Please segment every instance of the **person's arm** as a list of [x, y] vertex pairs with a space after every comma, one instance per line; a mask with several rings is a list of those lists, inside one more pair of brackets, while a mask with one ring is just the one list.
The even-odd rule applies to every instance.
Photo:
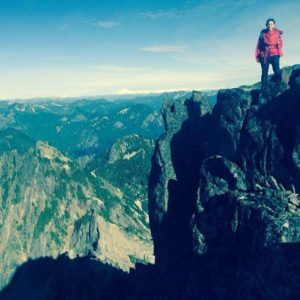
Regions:
[[255, 52], [255, 58], [257, 62], [260, 62], [260, 58], [262, 55], [262, 51], [263, 53], [262, 48], [264, 47], [262, 47], [264, 35], [264, 30], [262, 30], [259, 35], [259, 36], [256, 47]]
[[260, 41], [258, 40], [255, 50], [255, 56], [256, 62], [259, 62], [260, 55], [260, 51], [259, 46]]
[[281, 36], [282, 32], [283, 33], [282, 31], [278, 31], [277, 38], [277, 46], [280, 58], [281, 57], [283, 56], [283, 52], [282, 50], [283, 44]]

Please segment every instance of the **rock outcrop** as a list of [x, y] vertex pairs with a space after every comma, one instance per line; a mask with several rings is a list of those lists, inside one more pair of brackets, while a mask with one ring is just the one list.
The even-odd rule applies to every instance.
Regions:
[[289, 87], [283, 82], [279, 87], [270, 82], [270, 91], [268, 95], [261, 95], [258, 90], [233, 89], [219, 91], [216, 104], [211, 111], [207, 106], [207, 100], [195, 92], [190, 100], [177, 100], [165, 102], [165, 110], [166, 132], [157, 143], [150, 180], [149, 203], [151, 226], [155, 247], [156, 265], [167, 280], [170, 287], [165, 295], [165, 299], [173, 299], [172, 294], [178, 299], [296, 299], [300, 291], [299, 279], [300, 221], [299, 139], [300, 125], [300, 69], [290, 70]]

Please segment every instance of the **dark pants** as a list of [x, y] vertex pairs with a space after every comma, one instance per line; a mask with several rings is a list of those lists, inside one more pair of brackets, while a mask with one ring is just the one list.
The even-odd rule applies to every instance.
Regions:
[[261, 57], [260, 62], [262, 70], [261, 81], [262, 87], [266, 87], [268, 82], [267, 78], [268, 78], [269, 65], [271, 64], [274, 72], [274, 79], [276, 82], [280, 82], [281, 80], [281, 72], [279, 64], [279, 55], [275, 55], [273, 56], [267, 57], [266, 59], [262, 58]]

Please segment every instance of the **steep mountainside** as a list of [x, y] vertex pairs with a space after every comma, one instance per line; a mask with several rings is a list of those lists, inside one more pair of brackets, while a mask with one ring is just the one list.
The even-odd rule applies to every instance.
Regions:
[[153, 248], [151, 240], [147, 210], [143, 206], [147, 203], [145, 194], [147, 189], [140, 187], [140, 193], [133, 193], [129, 195], [122, 191], [106, 178], [94, 172], [85, 170], [46, 142], [40, 141], [36, 142], [18, 130], [12, 129], [0, 130], [0, 237], [1, 241], [0, 250], [1, 261], [0, 266], [0, 286], [6, 285], [17, 266], [31, 258], [35, 258], [49, 256], [54, 258], [66, 252], [69, 257], [84, 256], [91, 256], [125, 270], [129, 270], [137, 261], [146, 262], [153, 262]]
[[147, 195], [148, 185], [148, 179], [151, 167], [151, 158], [153, 154], [154, 145], [154, 141], [149, 139], [145, 139], [138, 135], [134, 134], [119, 139], [110, 149], [107, 157], [104, 162], [102, 157], [99, 157], [92, 160], [87, 164], [86, 168], [98, 176], [101, 176], [116, 187], [122, 192], [124, 201], [126, 202], [129, 207], [135, 207], [139, 209], [134, 213], [138, 215], [139, 219], [143, 221], [145, 225], [149, 226], [148, 207], [148, 199]]

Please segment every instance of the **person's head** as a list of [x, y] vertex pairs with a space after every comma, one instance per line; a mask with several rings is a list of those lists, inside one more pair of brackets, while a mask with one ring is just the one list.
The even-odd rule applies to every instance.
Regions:
[[266, 26], [268, 30], [273, 30], [273, 29], [275, 26], [275, 20], [271, 18], [266, 21]]

